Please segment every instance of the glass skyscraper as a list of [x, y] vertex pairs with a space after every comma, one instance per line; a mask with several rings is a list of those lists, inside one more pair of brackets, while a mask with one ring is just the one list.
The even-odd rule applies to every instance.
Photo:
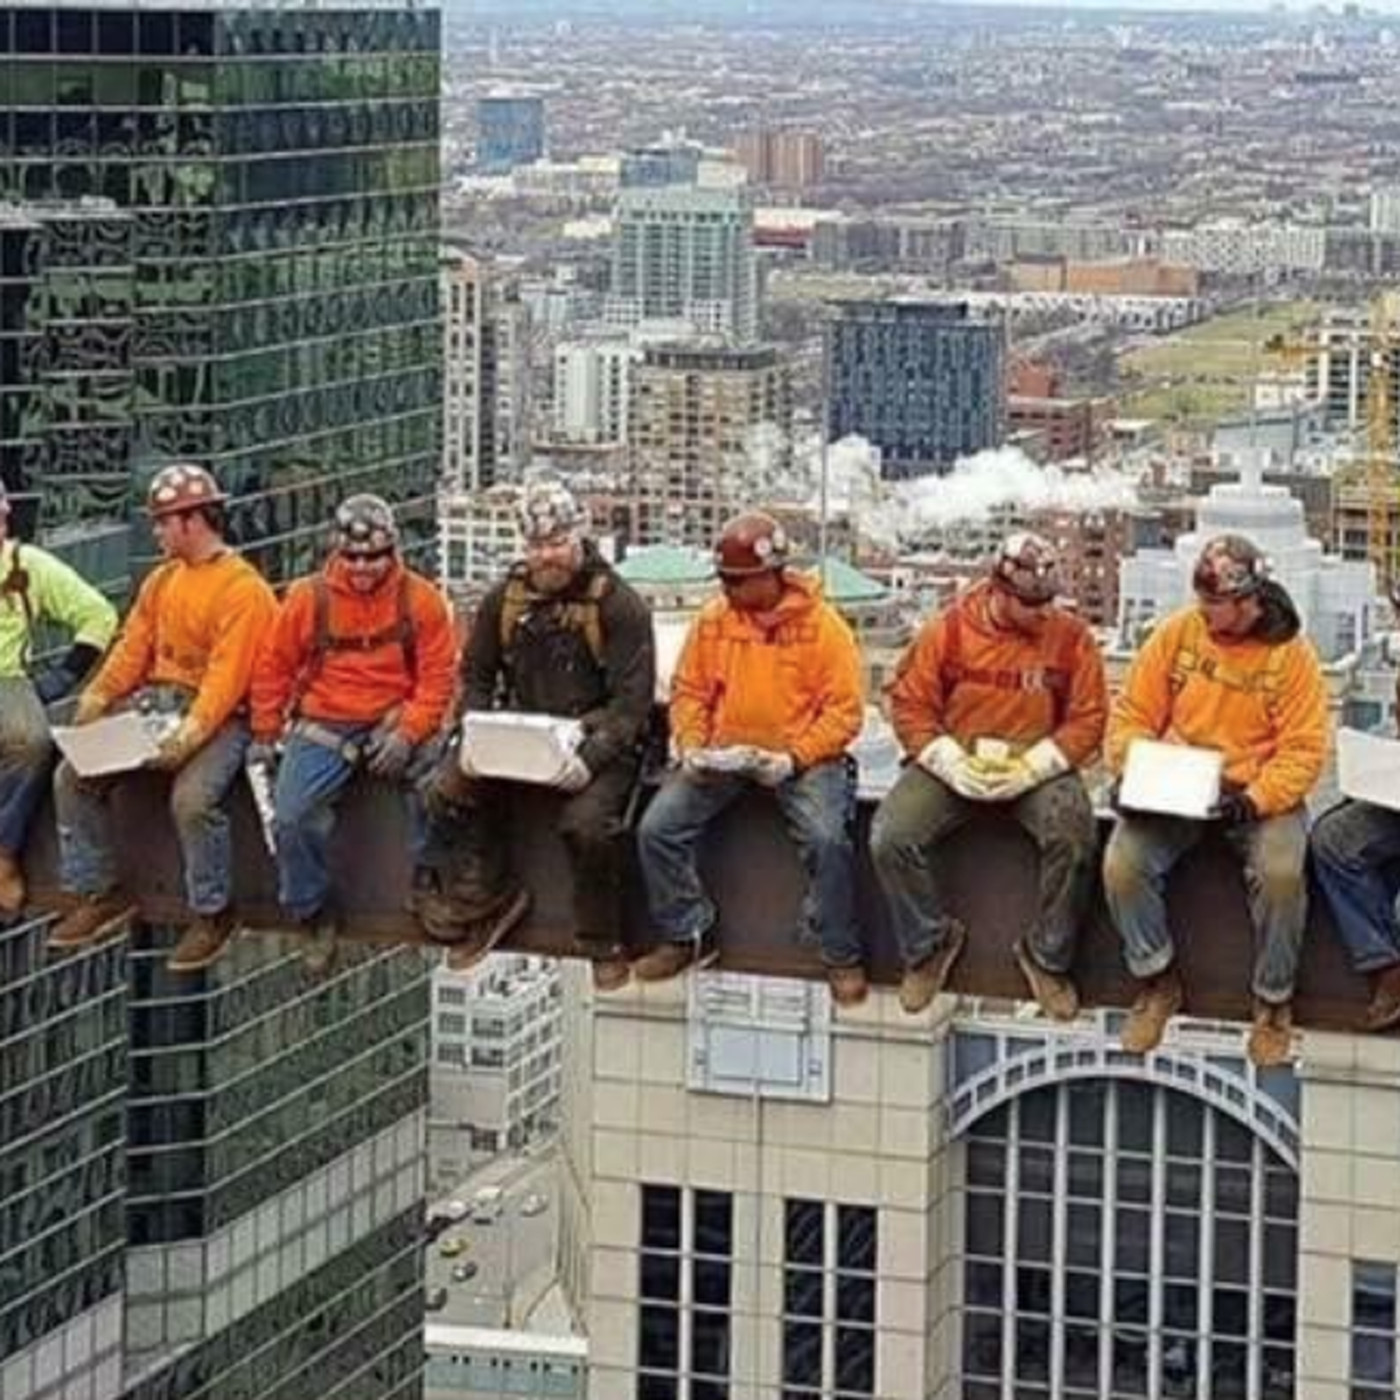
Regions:
[[[318, 565], [335, 500], [368, 489], [396, 502], [410, 551], [427, 557], [432, 545], [441, 379], [437, 260], [439, 15], [414, 0], [362, 0], [338, 9], [274, 3], [141, 3], [58, 3], [0, 8], [0, 300], [0, 467], [9, 490], [37, 497], [38, 534], [120, 593], [154, 552], [140, 510], [146, 480], [162, 464], [187, 457], [209, 465], [233, 494], [233, 539], [277, 583]], [[0, 930], [0, 1394], [13, 1400], [410, 1400], [420, 1395], [427, 970], [416, 949], [359, 950], [324, 984], [308, 980], [289, 942], [246, 935], [208, 972], [175, 978], [163, 967], [172, 932], [137, 926], [128, 941], [60, 962], [44, 955], [42, 921]]]

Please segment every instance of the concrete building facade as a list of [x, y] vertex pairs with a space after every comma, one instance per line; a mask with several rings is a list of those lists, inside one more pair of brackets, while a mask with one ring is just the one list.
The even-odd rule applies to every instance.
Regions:
[[632, 369], [643, 357], [643, 349], [630, 336], [600, 340], [563, 342], [556, 347], [554, 356], [553, 431], [554, 441], [589, 444], [618, 444], [627, 442]]
[[821, 184], [825, 176], [825, 149], [821, 136], [815, 132], [764, 127], [760, 127], [741, 134], [734, 143], [735, 157], [745, 169], [752, 184], [783, 190], [794, 191]]

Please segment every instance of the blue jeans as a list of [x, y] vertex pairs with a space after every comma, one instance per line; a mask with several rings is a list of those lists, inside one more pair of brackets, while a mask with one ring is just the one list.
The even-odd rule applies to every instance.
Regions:
[[[1258, 947], [1252, 990], [1260, 1000], [1277, 1004], [1292, 998], [1307, 916], [1306, 858], [1308, 829], [1302, 807], [1278, 815], [1223, 828], [1223, 834], [1242, 860], [1248, 905]], [[1144, 980], [1167, 970], [1176, 954], [1167, 920], [1166, 878], [1179, 859], [1206, 835], [1212, 824], [1167, 816], [1125, 813], [1117, 821], [1104, 855], [1103, 880], [1109, 911], [1123, 944], [1125, 960], [1134, 977]]]
[[[816, 932], [824, 962], [831, 967], [860, 964], [863, 952], [855, 916], [853, 826], [856, 787], [852, 768], [844, 758], [812, 767], [774, 789], [774, 795], [809, 878], [804, 907], [806, 928]], [[676, 773], [668, 779], [645, 812], [638, 831], [638, 849], [653, 923], [663, 939], [684, 943], [710, 932], [718, 913], [701, 886], [698, 871], [698, 847], [701, 836], [714, 819], [754, 784], [747, 778], [726, 774], [702, 781]]]
[[48, 780], [54, 753], [46, 712], [28, 678], [21, 676], [0, 679], [0, 850], [11, 855], [18, 855], [24, 847], [29, 826]]
[[[227, 908], [232, 898], [231, 826], [226, 796], [241, 772], [250, 737], [245, 719], [238, 716], [226, 722], [174, 776], [171, 786], [170, 809], [183, 862], [186, 902], [195, 914], [215, 914]], [[83, 780], [63, 761], [55, 772], [54, 787], [63, 889], [81, 895], [101, 895], [118, 887], [118, 873], [110, 826], [109, 797], [120, 776]]]
[[1400, 964], [1400, 930], [1397, 926], [1397, 895], [1400, 884], [1394, 864], [1400, 857], [1400, 812], [1357, 801], [1347, 801], [1325, 813], [1315, 824], [1309, 840], [1315, 875], [1354, 967], [1365, 974]]
[[[336, 823], [336, 805], [341, 794], [356, 773], [358, 767], [341, 750], [307, 739], [293, 728], [287, 738], [277, 772], [274, 793], [279, 900], [285, 911], [298, 921], [309, 920], [325, 909], [330, 893], [328, 854]], [[410, 827], [410, 846], [416, 862], [423, 849], [425, 821], [415, 782], [431, 763], [431, 745], [421, 745], [416, 751], [403, 780]], [[370, 724], [340, 724], [317, 720], [317, 728], [341, 736], [348, 745], [362, 746], [377, 726]]]
[[1097, 833], [1091, 804], [1080, 775], [1071, 772], [1045, 782], [1012, 802], [993, 804], [970, 802], [916, 764], [909, 764], [879, 806], [871, 829], [871, 854], [906, 968], [919, 965], [942, 947], [956, 924], [945, 907], [937, 865], [937, 847], [981, 809], [992, 805], [1026, 832], [1039, 851], [1037, 915], [1022, 935], [1027, 951], [1046, 971], [1067, 975], [1074, 958], [1078, 933], [1089, 909], [1097, 854]]

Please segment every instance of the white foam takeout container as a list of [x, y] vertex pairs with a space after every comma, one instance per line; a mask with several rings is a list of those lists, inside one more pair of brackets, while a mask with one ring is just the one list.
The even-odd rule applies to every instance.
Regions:
[[1223, 768], [1223, 755], [1220, 751], [1136, 738], [1129, 744], [1119, 796], [1119, 805], [1126, 810], [1174, 815], [1201, 820], [1208, 818], [1219, 800]]
[[584, 736], [580, 721], [544, 715], [503, 712], [467, 712], [462, 719], [460, 759], [463, 771], [471, 775], [550, 786], [556, 784], [568, 759], [576, 752]]

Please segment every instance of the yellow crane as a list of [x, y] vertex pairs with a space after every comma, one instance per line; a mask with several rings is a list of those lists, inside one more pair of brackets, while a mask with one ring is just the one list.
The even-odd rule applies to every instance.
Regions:
[[1396, 498], [1397, 468], [1395, 402], [1392, 379], [1400, 337], [1397, 333], [1397, 294], [1385, 291], [1374, 298], [1371, 307], [1371, 345], [1366, 394], [1367, 450], [1366, 488], [1368, 521], [1367, 532], [1368, 557], [1375, 566], [1378, 584], [1387, 591], [1396, 579], [1396, 553], [1393, 535]]

